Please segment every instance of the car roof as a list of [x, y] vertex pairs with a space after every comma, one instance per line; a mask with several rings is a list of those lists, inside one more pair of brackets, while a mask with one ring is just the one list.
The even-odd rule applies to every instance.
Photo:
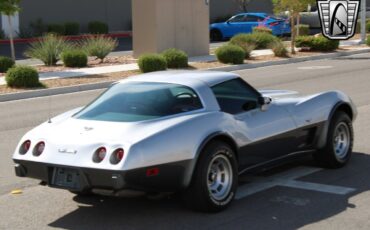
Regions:
[[241, 13], [237, 15], [252, 15], [265, 17], [269, 15], [267, 13], [259, 12], [250, 12], [246, 13]]
[[193, 71], [182, 70], [178, 71], [161, 71], [143, 74], [130, 77], [119, 81], [119, 83], [123, 83], [129, 81], [152, 82], [171, 83], [176, 84], [180, 84], [188, 86], [194, 88], [200, 84], [204, 84], [210, 87], [229, 80], [235, 79], [240, 77], [239, 75], [227, 72], [211, 71]]

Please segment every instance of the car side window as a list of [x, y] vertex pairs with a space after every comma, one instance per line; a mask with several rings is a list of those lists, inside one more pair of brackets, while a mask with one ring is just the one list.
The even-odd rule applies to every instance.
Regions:
[[241, 79], [238, 78], [221, 83], [212, 87], [212, 90], [219, 104], [221, 111], [232, 114], [236, 114], [255, 109], [258, 107], [258, 103], [259, 93], [245, 82]]
[[239, 22], [243, 22], [245, 17], [244, 15], [238, 15], [233, 17], [228, 21], [232, 23]]
[[245, 17], [244, 22], [257, 22], [261, 20], [263, 20], [263, 18], [257, 16], [251, 15], [247, 15], [249, 16]]

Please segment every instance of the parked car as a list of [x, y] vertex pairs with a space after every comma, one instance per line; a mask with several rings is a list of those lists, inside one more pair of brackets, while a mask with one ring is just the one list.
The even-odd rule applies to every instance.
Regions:
[[13, 156], [17, 176], [35, 178], [50, 186], [68, 190], [81, 195], [90, 193], [98, 189], [113, 191], [135, 190], [149, 192], [183, 192], [186, 203], [199, 210], [213, 212], [225, 209], [232, 201], [236, 193], [238, 184], [238, 175], [258, 169], [269, 167], [301, 154], [312, 154], [322, 166], [336, 168], [344, 166], [351, 157], [353, 138], [352, 122], [356, 117], [356, 109], [349, 97], [342, 92], [334, 91], [302, 96], [295, 92], [282, 90], [256, 90], [236, 74], [224, 72], [168, 71], [147, 74], [126, 79], [116, 83], [94, 101], [83, 108], [78, 108], [57, 116], [28, 132], [20, 141]]
[[230, 38], [237, 34], [242, 33], [252, 33], [254, 27], [261, 26], [265, 26], [273, 30], [272, 31], [273, 35], [280, 36], [285, 35], [290, 33], [290, 27], [289, 22], [284, 19], [269, 15], [265, 13], [244, 13], [233, 16], [225, 22], [218, 23], [214, 23], [210, 25], [210, 32], [211, 40], [218, 41]]

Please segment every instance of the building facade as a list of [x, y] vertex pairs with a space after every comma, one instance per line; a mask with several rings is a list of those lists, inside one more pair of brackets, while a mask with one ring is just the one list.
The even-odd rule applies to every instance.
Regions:
[[[110, 31], [128, 31], [132, 29], [132, 0], [62, 0], [39, 0], [25, 1], [20, 2], [22, 10], [19, 15], [19, 29], [28, 29], [31, 23], [35, 23], [40, 18], [44, 24], [71, 22], [78, 22], [81, 28], [81, 32], [87, 32], [87, 24], [91, 21], [101, 21], [106, 23], [109, 25]], [[212, 21], [218, 18], [232, 15], [241, 11], [241, 9], [238, 4], [238, 0], [208, 0], [210, 5], [210, 20]], [[252, 0], [248, 6], [248, 11], [272, 12], [272, 4], [271, 0]], [[206, 0], [198, 0], [201, 1], [208, 1]]]

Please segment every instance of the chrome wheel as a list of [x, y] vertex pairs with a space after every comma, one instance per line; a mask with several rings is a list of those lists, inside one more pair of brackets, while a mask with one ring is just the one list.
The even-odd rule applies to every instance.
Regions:
[[208, 190], [211, 197], [215, 200], [220, 201], [227, 197], [231, 189], [233, 182], [233, 176], [232, 167], [229, 159], [224, 155], [219, 154], [214, 157], [210, 163], [208, 169], [207, 173], [208, 179]]
[[340, 122], [336, 127], [334, 133], [333, 146], [334, 152], [335, 150], [335, 155], [338, 160], [343, 160], [347, 155], [350, 145], [351, 138], [350, 135], [350, 131], [348, 125], [344, 122]]

